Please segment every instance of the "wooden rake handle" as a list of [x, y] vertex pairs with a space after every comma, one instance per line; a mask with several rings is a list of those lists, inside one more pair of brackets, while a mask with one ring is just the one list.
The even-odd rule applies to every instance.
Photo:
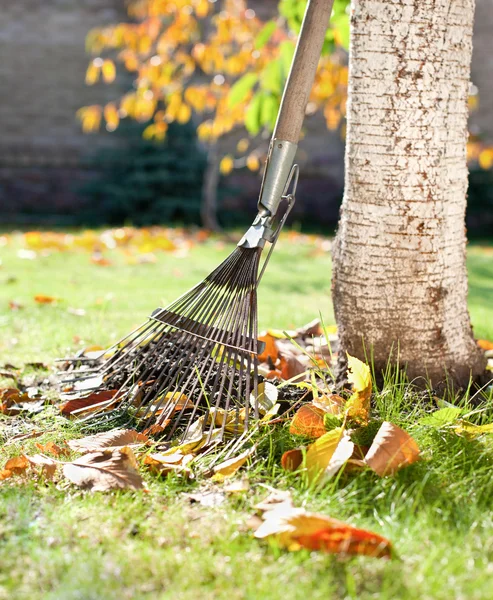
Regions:
[[289, 75], [286, 83], [276, 124], [273, 135], [273, 139], [285, 140], [296, 144], [299, 139], [306, 108], [313, 83], [333, 6], [334, 0], [308, 0], [308, 2]]

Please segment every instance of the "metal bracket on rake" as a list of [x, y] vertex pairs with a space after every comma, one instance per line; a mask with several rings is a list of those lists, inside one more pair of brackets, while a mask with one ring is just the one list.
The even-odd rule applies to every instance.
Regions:
[[[262, 266], [262, 268], [257, 280], [257, 285], [259, 284], [262, 278], [281, 231], [296, 201], [296, 191], [299, 178], [299, 167], [296, 163], [291, 169], [281, 200], [287, 200], [287, 207], [276, 228], [267, 239], [271, 244], [271, 246]], [[291, 192], [289, 192], [290, 187], [292, 187]]]

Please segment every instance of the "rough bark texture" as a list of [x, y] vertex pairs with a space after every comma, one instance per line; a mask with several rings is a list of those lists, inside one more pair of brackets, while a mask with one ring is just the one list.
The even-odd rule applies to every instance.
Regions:
[[346, 170], [346, 185], [339, 228], [334, 246], [334, 268], [333, 291], [335, 311], [343, 349], [361, 358], [372, 351], [377, 370], [384, 367], [391, 352], [399, 351], [400, 364], [406, 364], [409, 377], [426, 376], [435, 384], [445, 379], [445, 373], [462, 385], [483, 370], [483, 358], [474, 341], [467, 306], [466, 240], [464, 223], [467, 185], [466, 149], [467, 129], [467, 97], [471, 62], [474, 0], [353, 0], [352, 10]]

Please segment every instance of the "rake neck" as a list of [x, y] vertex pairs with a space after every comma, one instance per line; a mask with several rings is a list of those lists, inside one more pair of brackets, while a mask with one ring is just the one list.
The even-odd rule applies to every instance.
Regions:
[[258, 204], [258, 214], [252, 226], [242, 239], [238, 245], [245, 247], [263, 247], [266, 241], [271, 241], [274, 219], [282, 199], [286, 197], [290, 182], [294, 175], [293, 166], [306, 108], [320, 57], [334, 0], [308, 0], [306, 10], [288, 78], [285, 86], [280, 108], [269, 148]]

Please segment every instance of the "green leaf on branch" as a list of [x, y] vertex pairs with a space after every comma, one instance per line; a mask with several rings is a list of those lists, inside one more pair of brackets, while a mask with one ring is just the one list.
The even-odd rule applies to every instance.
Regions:
[[262, 93], [256, 93], [248, 105], [245, 115], [245, 126], [248, 132], [252, 135], [256, 135], [259, 133], [261, 126], [261, 121], [260, 114], [261, 116], [262, 97]]
[[257, 82], [258, 76], [254, 73], [247, 73], [237, 81], [235, 83], [231, 88], [228, 95], [228, 106], [232, 108], [237, 105], [245, 99], [247, 95], [251, 90]]
[[283, 81], [281, 71], [281, 63], [277, 60], [268, 63], [264, 68], [260, 76], [260, 82], [261, 88], [265, 91], [271, 92], [278, 95], [281, 93]]
[[260, 50], [265, 46], [272, 36], [277, 26], [275, 21], [271, 20], [266, 23], [257, 36], [254, 43], [255, 50]]

